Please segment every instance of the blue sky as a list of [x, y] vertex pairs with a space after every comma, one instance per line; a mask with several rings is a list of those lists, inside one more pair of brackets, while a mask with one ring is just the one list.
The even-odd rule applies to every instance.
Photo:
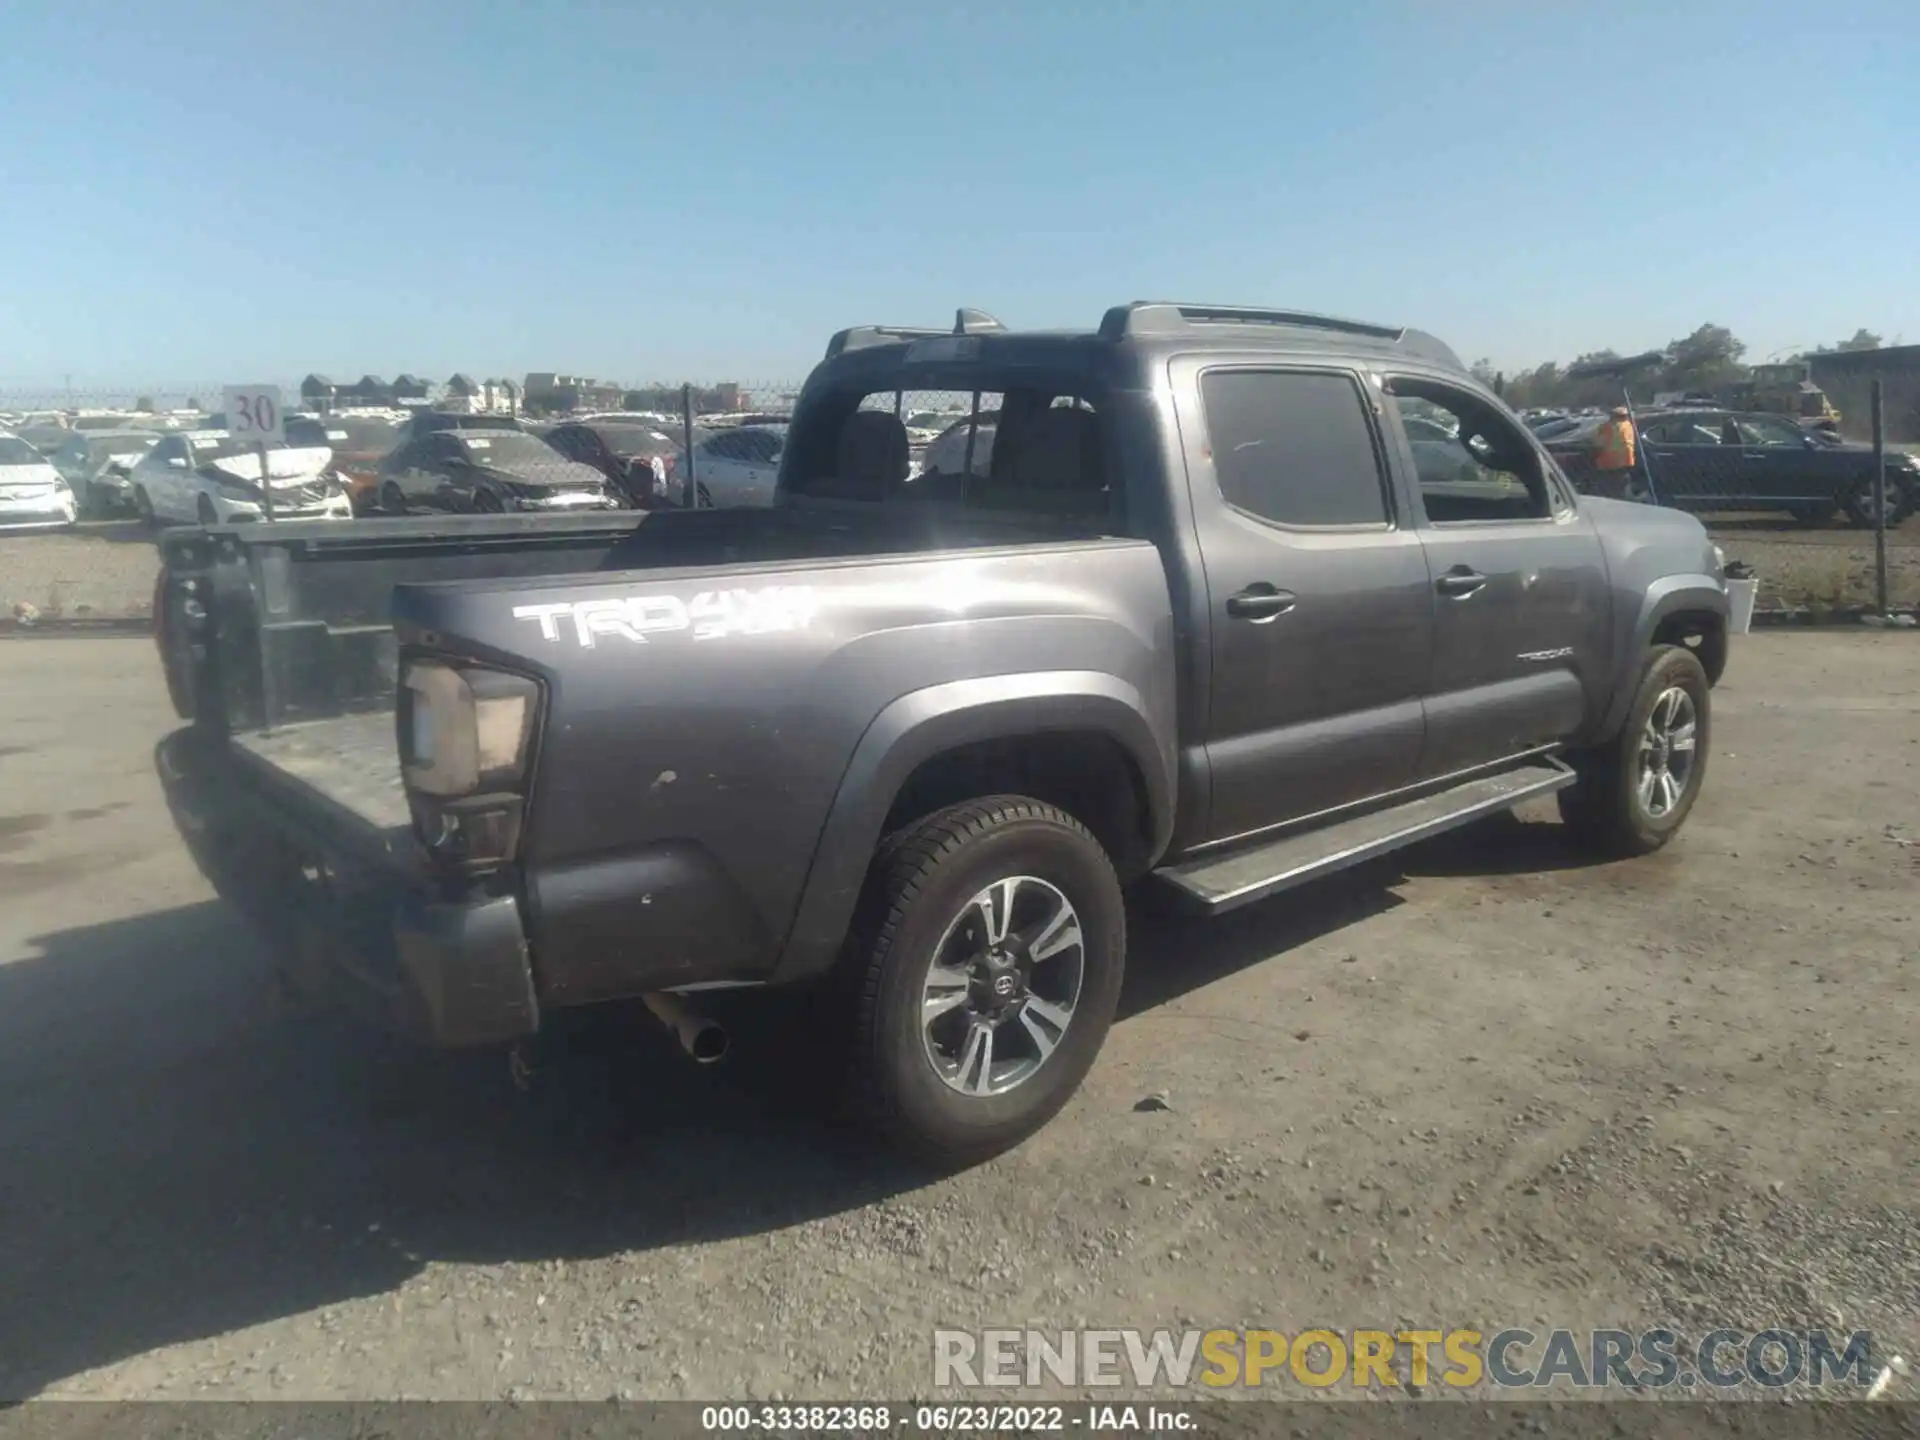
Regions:
[[1272, 303], [1419, 325], [1508, 368], [1600, 347], [1650, 348], [1707, 320], [1731, 326], [1755, 356], [1872, 329], [1920, 342], [1920, 38], [1909, 3], [1429, 3], [1421, 4], [865, 3], [543, 4], [479, 3], [10, 0], [0, 11], [0, 389], [30, 383], [173, 385], [325, 373], [567, 370], [625, 380], [801, 377], [836, 327], [857, 322], [940, 323], [964, 302], [1018, 325], [1091, 325], [1108, 303], [1141, 297]]

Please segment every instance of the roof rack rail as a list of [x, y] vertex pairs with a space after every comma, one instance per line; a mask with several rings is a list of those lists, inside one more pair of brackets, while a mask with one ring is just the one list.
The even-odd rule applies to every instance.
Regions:
[[1315, 313], [1263, 307], [1138, 301], [1108, 309], [1099, 328], [1100, 339], [1111, 341], [1129, 337], [1193, 334], [1199, 327], [1228, 326], [1295, 328], [1374, 341], [1397, 347], [1405, 353], [1456, 369], [1465, 369], [1455, 352], [1438, 338], [1419, 330], [1371, 323]]
[[825, 357], [830, 359], [849, 351], [910, 340], [939, 336], [951, 333], [943, 329], [870, 325], [847, 328], [835, 333], [829, 341]]
[[964, 335], [1003, 332], [1006, 327], [997, 319], [983, 310], [967, 307], [956, 309], [954, 326], [949, 330], [945, 329], [874, 325], [851, 327], [838, 332], [829, 341], [825, 357], [831, 359], [848, 351], [905, 341], [951, 335]]
[[1109, 309], [1099, 329], [1103, 338], [1180, 333], [1196, 325], [1265, 325], [1309, 328], [1397, 341], [1407, 332], [1403, 329], [1308, 312], [1262, 307], [1138, 301]]

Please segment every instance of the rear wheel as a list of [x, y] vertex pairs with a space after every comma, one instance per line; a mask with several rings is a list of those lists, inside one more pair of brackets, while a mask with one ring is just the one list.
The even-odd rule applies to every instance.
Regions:
[[[1860, 528], [1875, 529], [1877, 516], [1875, 476], [1869, 474], [1856, 481], [1845, 499], [1844, 507], [1851, 522]], [[1896, 474], [1889, 471], [1885, 478], [1886, 525], [1889, 529], [1900, 524], [1910, 512], [1913, 500]]]
[[377, 493], [378, 508], [385, 514], [397, 516], [405, 515], [407, 511], [405, 495], [395, 482], [389, 481], [382, 484]]
[[947, 1168], [974, 1163], [1016, 1145], [1046, 1123], [1069, 1099], [1092, 1065], [1114, 1016], [1124, 966], [1125, 918], [1119, 883], [1104, 851], [1082, 824], [1050, 805], [1020, 796], [999, 796], [948, 807], [888, 838], [877, 855], [849, 942], [858, 981], [854, 1084], [859, 1107], [891, 1142], [922, 1160]]
[[1664, 846], [1685, 822], [1704, 780], [1710, 735], [1710, 686], [1699, 658], [1682, 646], [1661, 646], [1650, 652], [1625, 723], [1612, 743], [1571, 757], [1580, 778], [1558, 794], [1562, 822], [1588, 847], [1608, 856], [1644, 855]]

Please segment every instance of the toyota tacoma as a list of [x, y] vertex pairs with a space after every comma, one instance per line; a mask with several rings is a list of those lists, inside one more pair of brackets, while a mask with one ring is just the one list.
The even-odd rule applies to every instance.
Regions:
[[[961, 1165], [1018, 1143], [1061, 1108], [1096, 1060], [1122, 988], [1128, 886], [1155, 885], [1200, 913], [1220, 913], [1550, 792], [1580, 841], [1620, 857], [1660, 848], [1685, 821], [1707, 771], [1710, 693], [1728, 658], [1727, 593], [1716, 548], [1688, 514], [1577, 495], [1540, 444], [1444, 344], [1418, 331], [1282, 310], [1144, 302], [1115, 307], [1088, 331], [1015, 332], [970, 309], [948, 330], [861, 327], [836, 334], [798, 399], [771, 507], [394, 519], [186, 530], [164, 536], [156, 633], [183, 728], [161, 743], [157, 762], [180, 830], [217, 888], [269, 928], [286, 965], [433, 1045], [514, 1045], [566, 1008], [642, 998], [704, 1059], [721, 1047], [696, 998], [714, 987], [807, 987], [840, 1003], [852, 1097], [882, 1133], [920, 1156]], [[991, 434], [914, 465], [903, 414], [990, 417]]]

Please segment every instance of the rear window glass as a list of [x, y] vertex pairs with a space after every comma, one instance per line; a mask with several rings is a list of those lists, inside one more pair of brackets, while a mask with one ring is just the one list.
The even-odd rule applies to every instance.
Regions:
[[[1218, 370], [1203, 375], [1202, 390], [1213, 461], [1220, 489], [1227, 502], [1244, 513], [1285, 525], [1306, 527], [1384, 524], [1388, 518], [1383, 477], [1364, 399], [1352, 378], [1337, 374]], [[1438, 443], [1455, 444], [1443, 420], [1426, 416]]]
[[794, 426], [788, 477], [789, 490], [798, 495], [894, 505], [936, 506], [1109, 520], [1115, 509], [1102, 419], [1095, 396], [1073, 379], [1050, 383], [1022, 374], [1020, 384], [985, 385], [980, 390], [862, 389], [811, 399]]

